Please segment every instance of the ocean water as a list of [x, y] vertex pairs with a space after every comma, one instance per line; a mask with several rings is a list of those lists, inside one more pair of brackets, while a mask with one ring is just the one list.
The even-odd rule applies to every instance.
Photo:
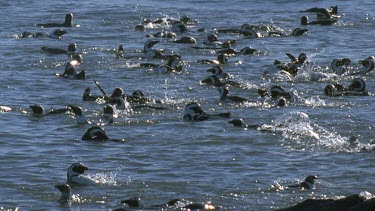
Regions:
[[[145, 205], [161, 204], [176, 197], [189, 202], [209, 203], [220, 206], [222, 210], [270, 210], [287, 207], [308, 198], [340, 197], [367, 191], [374, 194], [375, 158], [372, 150], [362, 151], [348, 144], [349, 137], [355, 135], [364, 146], [374, 140], [375, 105], [372, 94], [368, 96], [327, 97], [323, 91], [327, 84], [337, 82], [347, 86], [356, 77], [366, 80], [366, 89], [371, 93], [375, 92], [374, 72], [356, 76], [334, 76], [329, 66], [333, 59], [349, 57], [355, 69], [359, 67], [358, 61], [374, 55], [375, 4], [367, 1], [291, 1], [279, 0], [262, 2], [237, 0], [227, 1], [166, 0], [159, 2], [145, 0], [133, 1], [31, 1], [17, 0], [0, 2], [2, 17], [0, 28], [0, 86], [1, 92], [0, 105], [11, 107], [13, 111], [0, 113], [0, 185], [1, 189], [0, 202], [1, 209], [38, 210], [110, 210], [122, 206], [119, 201], [135, 196], [141, 198]], [[205, 36], [221, 28], [238, 28], [244, 23], [268, 26], [288, 33], [300, 26], [300, 17], [307, 14], [313, 21], [315, 14], [299, 12], [312, 7], [329, 7], [337, 4], [341, 19], [333, 26], [310, 25], [302, 27], [309, 30], [307, 34], [299, 37], [285, 36], [248, 39], [234, 34], [217, 34], [220, 40], [236, 40], [235, 50], [250, 46], [258, 50], [255, 54], [232, 57], [222, 68], [234, 76], [233, 80], [244, 84], [242, 88], [230, 87], [231, 94], [248, 98], [250, 102], [242, 105], [220, 102], [217, 89], [198, 83], [210, 74], [206, 71], [213, 65], [197, 64], [198, 59], [215, 59], [218, 55], [212, 50], [190, 48], [194, 46], [201, 46]], [[110, 142], [94, 143], [81, 141], [82, 136], [91, 125], [77, 125], [73, 115], [67, 114], [38, 117], [31, 115], [30, 105], [40, 104], [47, 108], [60, 108], [72, 104], [81, 106], [90, 120], [99, 121], [104, 103], [82, 102], [82, 92], [89, 86], [94, 94], [101, 94], [92, 80], [97, 80], [109, 95], [115, 87], [122, 87], [127, 94], [140, 89], [148, 96], [161, 99], [166, 110], [142, 109], [129, 114], [121, 113], [115, 124], [103, 126], [109, 137], [125, 139], [123, 143]], [[181, 73], [163, 74], [152, 69], [136, 67], [141, 62], [162, 63], [162, 61], [134, 58], [117, 60], [113, 52], [121, 43], [128, 55], [138, 55], [147, 39], [146, 34], [160, 32], [162, 28], [138, 31], [133, 28], [144, 19], [178, 18], [186, 14], [194, 20], [183, 35], [196, 37], [198, 44], [176, 44], [165, 38], [157, 38], [161, 41], [153, 47], [163, 49], [169, 54], [176, 53], [181, 55], [184, 69]], [[59, 202], [60, 192], [53, 186], [66, 182], [66, 169], [74, 162], [81, 162], [91, 169], [84, 173], [100, 180], [103, 184], [95, 186], [71, 186], [78, 199], [69, 204]], [[82, 65], [88, 77], [85, 81], [56, 78], [55, 73], [62, 73], [69, 58], [65, 55], [46, 55], [39, 50], [41, 46], [65, 48], [74, 41], [85, 58]], [[291, 80], [263, 76], [270, 70], [275, 59], [285, 62], [289, 60], [285, 53], [297, 55], [303, 52], [309, 56], [309, 63]], [[67, 29], [68, 33], [60, 39], [42, 38], [16, 38], [24, 31], [49, 32], [53, 29], [35, 27], [37, 23], [62, 22], [66, 13], [74, 13], [74, 27]], [[206, 112], [231, 112], [231, 118], [222, 118], [201, 122], [190, 122], [182, 120], [183, 108], [189, 101], [198, 101]], [[297, 100], [281, 108], [272, 106], [272, 102], [259, 97], [256, 89], [280, 84], [284, 89], [295, 93]], [[275, 182], [285, 185], [299, 182], [309, 175], [318, 175], [315, 189], [277, 191], [270, 186]], [[232, 127], [227, 121], [240, 117], [249, 124], [266, 124], [275, 130], [270, 132]], [[308, 116], [308, 120], [301, 118], [301, 111]], [[276, 127], [278, 123], [284, 124], [282, 130]]]

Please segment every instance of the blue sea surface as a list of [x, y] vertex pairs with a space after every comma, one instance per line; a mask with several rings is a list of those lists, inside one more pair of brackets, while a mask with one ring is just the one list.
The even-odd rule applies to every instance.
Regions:
[[[2, 17], [0, 28], [0, 106], [9, 106], [13, 111], [0, 113], [0, 210], [85, 210], [109, 210], [121, 207], [120, 201], [132, 197], [140, 197], [145, 206], [164, 203], [174, 198], [184, 199], [186, 203], [195, 202], [221, 206], [220, 210], [271, 210], [288, 207], [308, 198], [326, 198], [346, 196], [366, 191], [374, 194], [375, 159], [373, 150], [361, 150], [348, 144], [349, 137], [356, 136], [363, 146], [368, 146], [374, 140], [375, 114], [375, 78], [374, 70], [364, 75], [338, 76], [333, 74], [330, 66], [333, 59], [350, 58], [354, 67], [359, 67], [358, 61], [375, 55], [375, 2], [360, 1], [246, 1], [242, 0], [224, 1], [171, 0], [55, 1], [9, 0], [0, 2]], [[122, 87], [127, 94], [140, 89], [148, 96], [162, 100], [165, 110], [147, 109], [135, 110], [130, 114], [120, 112], [114, 124], [102, 126], [110, 138], [125, 139], [125, 142], [85, 142], [80, 139], [91, 125], [78, 125], [72, 114], [65, 114], [36, 117], [31, 114], [30, 105], [41, 104], [47, 109], [78, 105], [83, 108], [88, 119], [95, 122], [100, 121], [104, 103], [82, 101], [82, 93], [88, 86], [95, 95], [102, 94], [92, 80], [97, 80], [108, 95], [116, 87]], [[296, 27], [309, 29], [306, 35], [296, 37], [292, 36], [249, 38], [234, 34], [216, 33], [220, 41], [236, 40], [235, 49], [250, 47], [259, 50], [253, 55], [241, 55], [229, 58], [229, 63], [222, 65], [223, 70], [233, 75], [233, 80], [242, 84], [242, 88], [230, 87], [230, 94], [248, 98], [249, 102], [242, 104], [221, 102], [217, 88], [199, 83], [210, 74], [206, 71], [214, 65], [197, 64], [200, 59], [216, 59], [217, 55], [213, 49], [196, 49], [191, 46], [201, 46], [205, 37], [217, 29], [238, 28], [245, 23], [270, 27], [290, 34]], [[155, 59], [143, 59], [142, 51], [148, 35], [158, 32], [163, 28], [137, 30], [133, 28], [145, 19], [181, 18], [184, 14], [193, 19], [186, 32], [176, 36], [194, 36], [198, 44], [177, 44], [166, 38], [155, 38], [161, 41], [153, 48], [162, 49], [169, 54], [180, 54], [183, 61], [182, 73], [163, 74], [151, 68], [140, 68], [139, 63], [164, 63]], [[70, 204], [59, 202], [60, 194], [54, 185], [66, 183], [66, 170], [73, 162], [81, 162], [90, 169], [84, 173], [101, 181], [102, 185], [92, 186], [72, 185], [72, 191], [78, 199]], [[69, 43], [76, 43], [84, 59], [80, 68], [86, 70], [86, 80], [71, 80], [57, 77], [56, 73], [62, 74], [69, 59], [66, 55], [49, 55], [40, 51], [41, 46], [67, 48]], [[274, 60], [289, 62], [286, 52], [297, 56], [303, 51], [310, 60], [291, 81], [263, 75], [272, 68]], [[66, 13], [74, 13], [74, 25], [61, 39], [41, 38], [18, 38], [22, 32], [51, 32], [53, 28], [41, 28], [34, 26], [39, 23], [62, 22]], [[341, 18], [332, 26], [311, 25], [300, 26], [300, 17], [307, 14], [312, 21], [316, 19], [316, 14], [299, 12], [314, 7], [328, 7], [336, 4]], [[353, 96], [327, 97], [323, 91], [327, 85], [335, 82], [348, 86], [356, 76], [363, 79], [371, 96]], [[296, 100], [285, 107], [274, 107], [271, 101], [258, 97], [257, 88], [268, 88], [277, 84], [296, 95]], [[183, 121], [183, 106], [192, 101], [197, 101], [207, 113], [231, 112], [231, 118], [221, 118], [200, 122]], [[318, 179], [314, 189], [277, 191], [271, 186], [276, 182], [285, 185], [301, 182], [307, 175], [317, 175]], [[249, 124], [265, 124], [274, 129], [268, 132], [234, 127], [227, 121], [241, 118]], [[114, 52], [121, 43], [124, 47], [127, 59], [116, 59]], [[277, 125], [288, 125], [282, 130], [278, 130]]]

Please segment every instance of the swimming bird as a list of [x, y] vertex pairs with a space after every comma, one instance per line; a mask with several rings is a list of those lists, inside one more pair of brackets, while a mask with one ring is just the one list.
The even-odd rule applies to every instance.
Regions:
[[295, 28], [292, 32], [292, 36], [301, 36], [305, 34], [305, 32], [308, 32], [308, 29], [299, 28]]
[[316, 7], [310, 8], [306, 10], [300, 11], [303, 12], [318, 12], [322, 10], [326, 10], [330, 13], [334, 14], [338, 14], [338, 6], [336, 5], [337, 6], [332, 6], [328, 9], [326, 8], [322, 8]]
[[188, 44], [192, 44], [197, 43], [197, 41], [194, 37], [190, 36], [185, 36], [181, 37], [177, 39], [173, 40], [173, 42], [178, 43]]
[[305, 34], [308, 30], [308, 29], [299, 28], [295, 28], [292, 32], [291, 34], [286, 33], [284, 30], [278, 30], [270, 31], [268, 32], [268, 36], [280, 36], [278, 37], [287, 36], [301, 36]]
[[[153, 205], [145, 207], [142, 201], [139, 197], [131, 197], [131, 198], [124, 200], [121, 201], [122, 204], [126, 204], [129, 208], [148, 209], [146, 210], [152, 209], [150, 210], [159, 209], [157, 210], [162, 209], [162, 210], [170, 208], [174, 209], [176, 208], [186, 210], [211, 210], [220, 209], [220, 207], [219, 206], [215, 206], [208, 203], [191, 203], [187, 204], [181, 203], [177, 203], [183, 201], [180, 199], [173, 199], [163, 204]], [[119, 208], [114, 210], [112, 211], [123, 211], [127, 210], [123, 208]]]
[[183, 119], [186, 120], [201, 121], [209, 119], [209, 118], [198, 103], [194, 102], [187, 104], [184, 109]]
[[91, 122], [87, 120], [84, 112], [82, 108], [82, 107], [74, 105], [69, 105], [68, 108], [72, 110], [75, 116], [75, 117], [77, 124], [91, 124]]
[[245, 36], [247, 38], [261, 38], [262, 36], [261, 34], [257, 32], [252, 28], [244, 28], [246, 29], [241, 29], [241, 34]]
[[299, 65], [305, 64], [303, 63], [307, 62], [308, 58], [306, 54], [307, 53], [300, 53], [298, 57], [296, 57], [289, 53], [286, 53], [286, 55], [290, 58], [291, 62], [291, 63]]
[[281, 97], [277, 99], [276, 104], [275, 106], [279, 107], [283, 107], [287, 106], [287, 99], [283, 97]]
[[288, 101], [293, 100], [294, 95], [293, 92], [288, 92], [284, 91], [284, 89], [278, 85], [273, 85], [270, 90], [270, 95], [268, 92], [265, 88], [259, 88], [258, 91], [259, 96], [263, 98], [264, 97], [271, 97], [271, 99], [276, 101], [275, 104], [276, 107], [282, 107], [286, 106]]
[[353, 135], [352, 135], [348, 138], [348, 142], [350, 146], [355, 147], [356, 147], [360, 145], [360, 141], [359, 141], [357, 136]]
[[246, 23], [241, 26], [241, 31], [243, 32], [247, 30], [265, 31], [268, 32], [266, 31], [271, 31], [272, 27], [270, 25], [264, 24], [254, 25], [247, 23]]
[[[151, 20], [147, 22], [144, 21], [147, 19], [144, 19], [141, 23], [136, 25], [135, 27], [134, 25], [134, 29], [139, 31], [143, 31], [150, 28], [154, 28], [153, 24], [152, 24]], [[149, 20], [148, 18], [147, 20]]]
[[[214, 34], [209, 34], [202, 43], [205, 46], [193, 46], [189, 48], [194, 49], [199, 49], [214, 50], [218, 50], [216, 51], [230, 49], [232, 45], [236, 43], [236, 41], [234, 40], [227, 40], [223, 42], [219, 41], [214, 41], [217, 40], [217, 36]], [[217, 53], [219, 53], [218, 51]]]
[[366, 84], [363, 79], [359, 78], [355, 78], [352, 82], [348, 87], [347, 89], [350, 91], [363, 92], [366, 90]]
[[241, 51], [236, 51], [236, 50], [231, 48], [231, 47], [223, 49], [217, 51], [217, 53], [221, 54], [225, 54], [233, 56], [242, 55], [254, 55], [254, 52], [258, 51], [257, 50], [250, 47], [245, 47], [240, 50]]
[[84, 173], [87, 169], [88, 170], [90, 169], [81, 163], [75, 162], [77, 163], [74, 163], [68, 168], [67, 173], [67, 182], [70, 184], [90, 185], [92, 185], [99, 184], [100, 182], [96, 180], [91, 178], [88, 176], [84, 175]]
[[115, 87], [112, 93], [109, 97], [106, 94], [105, 98], [106, 102], [110, 103], [111, 104], [116, 104], [116, 99], [120, 98], [124, 99], [126, 96], [124, 90], [120, 87]]
[[188, 30], [187, 29], [187, 28], [184, 22], [180, 21], [176, 21], [172, 23], [171, 30], [174, 32], [178, 33], [182, 33]]
[[196, 102], [193, 102], [186, 104], [184, 109], [183, 118], [184, 120], [197, 121], [201, 121], [208, 120], [208, 119], [221, 117], [224, 118], [228, 118], [230, 117], [230, 113], [229, 112], [214, 114], [208, 114], [202, 110], [201, 105]]
[[102, 127], [96, 126], [92, 126], [94, 127], [90, 127], [82, 137], [81, 139], [85, 141], [105, 141], [109, 140], [108, 136], [107, 136], [105, 131]]
[[286, 54], [289, 58], [292, 61], [288, 63], [281, 63], [280, 61], [276, 60], [274, 62], [275, 67], [290, 74], [290, 75], [294, 77], [297, 75], [298, 71], [298, 70], [302, 65], [308, 61], [308, 58], [306, 54], [304, 53], [300, 53], [298, 57], [298, 58], [289, 53], [286, 53]]
[[233, 28], [219, 29], [215, 30], [219, 33], [235, 33], [239, 34], [243, 31], [249, 28], [251, 28], [250, 25], [251, 24], [246, 23], [244, 24], [239, 28]]
[[115, 98], [111, 99], [112, 105], [114, 105], [116, 109], [121, 110], [131, 110], [130, 104], [126, 101], [126, 98], [118, 97], [119, 98]]
[[57, 114], [61, 114], [65, 113], [69, 110], [68, 107], [66, 107], [58, 109], [51, 109], [50, 111], [46, 112], [43, 106], [39, 104], [36, 104], [28, 106], [32, 109], [34, 117], [35, 116], [44, 116]]
[[139, 90], [135, 90], [131, 95], [126, 95], [126, 99], [127, 99], [129, 103], [145, 104], [146, 103], [162, 103], [162, 101], [158, 99], [153, 99], [145, 96], [143, 92]]
[[81, 140], [86, 141], [92, 141], [101, 142], [108, 141], [121, 142], [125, 141], [122, 139], [111, 139], [107, 136], [105, 131], [102, 127], [98, 126], [93, 126], [88, 129], [82, 137]]
[[132, 109], [141, 109], [145, 108], [157, 110], [165, 110], [167, 109], [166, 107], [151, 105], [155, 103], [160, 104], [163, 102], [161, 100], [157, 99], [150, 98], [145, 96], [143, 92], [139, 90], [135, 90], [131, 95], [126, 95], [126, 99], [130, 104]]
[[127, 97], [126, 96], [124, 90], [120, 87], [115, 87], [112, 93], [109, 98], [109, 99], [105, 99], [109, 101], [110, 101], [110, 99], [121, 98]]
[[220, 101], [231, 102], [240, 103], [249, 102], [249, 100], [245, 98], [242, 97], [229, 95], [229, 91], [227, 87], [223, 86], [221, 87], [219, 87], [218, 90], [220, 94]]
[[[193, 19], [186, 15], [182, 15], [179, 19], [179, 21], [183, 22], [186, 26], [187, 24], [198, 20]], [[170, 19], [171, 20], [167, 20], [171, 22], [172, 20], [173, 22], [176, 20]]]
[[170, 56], [168, 56], [168, 60], [166, 64], [168, 66], [172, 68], [177, 68], [181, 61], [181, 56], [178, 54], [174, 54]]
[[181, 56], [177, 54], [173, 54], [175, 55], [167, 56], [165, 57], [169, 59], [168, 60], [165, 64], [159, 65], [155, 68], [155, 71], [159, 73], [178, 73], [182, 71], [183, 69], [182, 65], [180, 65], [181, 61]]
[[335, 74], [340, 75], [344, 75], [342, 74], [348, 73], [348, 66], [350, 65], [351, 61], [349, 58], [345, 58], [341, 59], [334, 59], [331, 63], [331, 69], [333, 70]]
[[22, 34], [17, 37], [21, 38], [51, 38], [60, 39], [63, 35], [67, 33], [67, 31], [62, 29], [56, 29], [51, 32], [52, 33], [38, 32], [27, 32], [27, 31], [22, 33]]
[[338, 83], [334, 84], [331, 84], [327, 85], [324, 89], [324, 93], [328, 96], [340, 96], [344, 95], [345, 88], [340, 84], [336, 84]]
[[164, 28], [169, 25], [168, 21], [164, 18], [160, 19], [152, 20], [148, 18], [144, 18], [141, 23], [136, 25], [135, 28], [134, 26], [135, 30], [138, 30], [143, 31], [149, 29]]
[[315, 183], [318, 178], [317, 176], [313, 175], [309, 175], [301, 182], [297, 184], [287, 185], [289, 186], [283, 186], [278, 183], [279, 182], [273, 182], [275, 183], [271, 186], [273, 187], [277, 190], [284, 190], [296, 188], [301, 188], [302, 190], [313, 189]]
[[164, 56], [164, 59], [168, 59], [166, 63], [164, 64], [146, 63], [139, 63], [139, 66], [143, 68], [150, 68], [155, 70], [155, 72], [162, 73], [172, 73], [181, 72], [182, 70], [182, 65], [180, 65], [181, 60], [181, 56], [177, 54], [172, 55]]
[[283, 96], [286, 96], [287, 94], [282, 87], [278, 85], [275, 85], [271, 87], [270, 92], [270, 96], [275, 99], [279, 98]]
[[217, 47], [220, 46], [222, 46], [222, 41], [221, 43], [218, 39], [218, 36], [214, 34], [208, 34], [205, 38], [203, 42], [203, 44]]
[[79, 65], [83, 62], [83, 58], [82, 54], [75, 54], [68, 63], [70, 65]]
[[[115, 87], [111, 95], [109, 96], [105, 95], [104, 98], [106, 102], [113, 105], [117, 103], [117, 99], [122, 98], [120, 99], [124, 99], [126, 96], [122, 88], [120, 87]], [[102, 93], [104, 93], [104, 92], [101, 88]]]
[[331, 6], [329, 9], [325, 8], [319, 8], [317, 7], [311, 8], [300, 12], [311, 12], [316, 13], [317, 17], [318, 20], [322, 20], [337, 19], [341, 17], [338, 14], [338, 6]]
[[255, 52], [259, 50], [255, 49], [252, 48], [247, 46], [247, 47], [242, 48], [239, 52], [234, 52], [235, 55], [254, 55]]
[[351, 96], [349, 95], [356, 96], [368, 96], [369, 94], [367, 90], [366, 89], [366, 84], [364, 80], [360, 78], [355, 78], [352, 82], [347, 88], [342, 85], [337, 83], [335, 84], [331, 84], [327, 85], [324, 89], [324, 93], [328, 96]]
[[70, 27], [74, 26], [72, 24], [73, 18], [73, 14], [69, 13], [71, 14], [66, 14], [65, 17], [65, 21], [62, 23], [50, 23], [40, 24], [36, 24], [36, 26], [44, 28], [61, 27]]
[[207, 77], [199, 82], [202, 84], [211, 85], [218, 87], [225, 86], [226, 84], [226, 83], [221, 81], [216, 75], [212, 75], [208, 77]]
[[[223, 50], [227, 49], [231, 49], [232, 45], [236, 43], [236, 41], [234, 40], [229, 40], [222, 42], [221, 49]], [[221, 47], [217, 48], [220, 49], [220, 48]]]
[[121, 87], [116, 87], [113, 91], [110, 97], [108, 98], [105, 97], [105, 101], [110, 104], [114, 105], [116, 109], [124, 111], [131, 114], [132, 110], [131, 106], [127, 100], [125, 93]]
[[69, 45], [67, 50], [58, 48], [54, 48], [42, 46], [41, 49], [41, 51], [47, 54], [64, 54], [71, 55], [75, 53], [77, 49], [77, 45], [76, 43], [73, 43], [69, 44]]
[[118, 110], [120, 110], [126, 113], [127, 114], [131, 114], [133, 111], [132, 107], [128, 101], [127, 102], [127, 98], [116, 98], [115, 101], [114, 107]]
[[127, 204], [129, 207], [134, 208], [144, 208], [144, 206], [141, 199], [138, 197], [131, 197], [131, 198], [124, 200], [121, 201], [122, 204]]
[[[293, 91], [288, 91], [290, 92], [285, 91], [282, 87], [278, 85], [275, 85], [270, 88], [270, 96], [272, 99], [276, 99], [277, 101], [276, 105], [280, 107], [282, 107], [286, 105], [286, 101], [292, 101], [296, 100], [295, 97], [296, 97]], [[259, 91], [258, 92], [259, 94]]]
[[232, 75], [228, 73], [224, 72], [221, 66], [216, 65], [216, 66], [213, 67], [207, 70], [207, 72], [209, 72], [218, 77], [218, 78], [225, 79], [229, 79], [233, 78], [233, 75]]
[[362, 68], [361, 73], [364, 73], [365, 74], [373, 70], [374, 70], [375, 66], [375, 58], [374, 56], [370, 56], [363, 60], [358, 61], [358, 63], [362, 65]]
[[227, 123], [232, 124], [233, 124], [234, 127], [249, 128], [255, 128], [255, 129], [259, 127], [259, 124], [251, 125], [246, 124], [244, 120], [242, 119], [234, 119], [232, 120]]
[[354, 135], [352, 135], [347, 139], [348, 145], [351, 149], [354, 149], [359, 152], [363, 152], [374, 151], [375, 147], [375, 143], [372, 139], [369, 143], [363, 143], [359, 140], [358, 136]]
[[165, 59], [165, 56], [162, 51], [153, 49], [153, 46], [160, 42], [157, 40], [149, 40], [145, 42], [144, 47], [144, 53], [146, 57], [146, 58], [153, 59]]
[[308, 16], [303, 16], [302, 15], [300, 24], [303, 25], [332, 25], [338, 21], [335, 19], [328, 19], [313, 21], [310, 22]]
[[292, 63], [283, 63], [276, 59], [275, 59], [272, 65], [272, 67], [264, 71], [263, 74], [264, 77], [269, 77], [273, 78], [278, 81], [293, 81], [294, 77], [297, 75], [298, 71], [297, 65], [295, 65]]
[[[139, 54], [137, 54], [142, 52], [143, 51], [138, 49], [136, 50], [131, 50], [125, 51], [124, 47], [121, 43], [117, 48], [118, 49], [112, 49], [111, 52], [113, 52], [115, 54], [115, 58], [118, 59], [126, 59], [135, 58], [139, 59]], [[135, 54], [130, 54], [132, 53], [137, 53]]]
[[235, 33], [244, 35], [248, 37], [249, 38], [258, 38], [263, 36], [259, 33], [255, 31], [257, 30], [261, 30], [270, 31], [269, 27], [267, 26], [255, 26], [248, 23], [246, 23], [242, 25], [241, 26], [238, 30], [238, 28], [218, 29], [217, 32], [220, 33]]
[[182, 207], [183, 209], [190, 210], [211, 210], [220, 209], [220, 207], [218, 206], [214, 206], [210, 204], [202, 203], [193, 203], [186, 205]]
[[177, 36], [175, 32], [174, 34], [174, 32], [163, 29], [163, 30], [154, 34], [147, 34], [146, 37], [151, 38], [176, 38]]
[[76, 69], [76, 65], [71, 65], [69, 61], [66, 66], [63, 74], [58, 74], [57, 72], [56, 76], [59, 76], [63, 78], [69, 79], [73, 79], [84, 80], [86, 77], [85, 70], [82, 70], [82, 71], [78, 73]]
[[221, 81], [216, 75], [211, 75], [200, 81], [201, 84], [212, 85], [216, 87], [219, 87], [227, 85], [230, 86], [240, 87], [243, 86], [239, 83], [234, 81], [228, 80]]
[[143, 20], [143, 24], [147, 24], [151, 23], [157, 25], [163, 26], [170, 25], [172, 26], [174, 23], [178, 23], [181, 22], [185, 24], [185, 25], [188, 24], [189, 21], [192, 21], [192, 19], [185, 15], [183, 16], [182, 16], [178, 19], [171, 18], [167, 18], [163, 17], [164, 18], [158, 18], [154, 20], [152, 20], [147, 18]]
[[107, 120], [108, 124], [113, 123], [114, 119], [118, 117], [118, 113], [116, 109], [113, 105], [109, 104], [106, 104], [103, 108], [103, 115], [106, 120]]
[[228, 55], [226, 54], [222, 54], [218, 55], [218, 56], [216, 60], [208, 60], [206, 59], [202, 60], [198, 60], [197, 63], [204, 64], [213, 64], [217, 65], [224, 64], [228, 63]]
[[167, 22], [169, 25], [173, 25], [173, 23], [180, 22], [184, 23], [186, 25], [190, 22], [191, 22], [194, 20], [192, 19], [186, 15], [182, 15], [179, 19], [171, 18], [173, 17], [168, 18], [164, 18], [153, 20], [152, 22], [156, 24], [163, 23]]
[[121, 59], [124, 58], [124, 52], [125, 52], [122, 44], [120, 44], [118, 48], [115, 52], [115, 55], [117, 59]]
[[71, 188], [69, 184], [57, 184], [59, 185], [55, 185], [55, 189], [56, 188], [60, 191], [61, 195], [60, 199], [59, 200], [63, 202], [71, 202], [72, 199]]
[[58, 73], [55, 75], [63, 78], [74, 79], [84, 80], [86, 77], [85, 70], [81, 70], [78, 74], [77, 67], [79, 67], [82, 62], [83, 58], [81, 54], [75, 54], [70, 61], [66, 63], [65, 67], [64, 72], [63, 74], [58, 74]]
[[268, 92], [266, 88], [258, 88], [257, 91], [260, 97], [264, 98], [265, 97], [269, 96]]
[[300, 183], [286, 186], [288, 188], [302, 188], [304, 190], [308, 189], [312, 189], [314, 188], [314, 184], [315, 182], [318, 178], [318, 177], [314, 175], [310, 175], [308, 176], [301, 182]]
[[83, 101], [95, 101], [101, 99], [103, 99], [103, 96], [101, 95], [92, 95], [91, 92], [91, 88], [87, 87], [84, 91], [82, 98]]

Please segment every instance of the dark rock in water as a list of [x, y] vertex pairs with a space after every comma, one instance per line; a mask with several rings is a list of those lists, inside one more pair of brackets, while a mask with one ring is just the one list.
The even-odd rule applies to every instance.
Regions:
[[375, 210], [375, 198], [373, 198], [368, 200], [367, 200], [362, 203], [359, 204], [351, 208], [353, 209], [350, 210], [361, 210], [366, 211]]
[[371, 211], [375, 210], [375, 198], [370, 199], [365, 201], [364, 197], [358, 194], [356, 194], [340, 199], [336, 200], [332, 199], [308, 199], [298, 204], [287, 208], [277, 210], [280, 211], [315, 211], [317, 210], [324, 211]]
[[298, 204], [287, 208], [277, 210], [280, 211], [311, 211], [320, 210], [324, 210], [325, 207], [327, 207], [327, 205], [334, 202], [334, 200], [332, 199], [308, 199]]

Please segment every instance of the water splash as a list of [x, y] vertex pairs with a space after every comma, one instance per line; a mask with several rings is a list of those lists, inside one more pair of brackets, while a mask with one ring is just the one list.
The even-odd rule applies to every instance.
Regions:
[[362, 193], [361, 191], [359, 195], [364, 199], [367, 200], [374, 198], [374, 195], [369, 192], [365, 191], [362, 191]]
[[304, 103], [307, 105], [311, 106], [315, 108], [316, 107], [326, 107], [328, 104], [318, 96], [314, 96], [309, 98], [308, 98], [304, 100]]
[[104, 185], [110, 185], [114, 186], [118, 185], [118, 181], [116, 180], [117, 172], [115, 172], [109, 171], [111, 172], [94, 173], [96, 174], [86, 175], [90, 178], [99, 182], [99, 184]]
[[283, 138], [282, 145], [287, 146], [294, 148], [301, 149], [313, 149], [341, 151], [348, 151], [348, 143], [347, 138], [343, 138], [343, 137], [334, 131], [330, 131], [316, 124], [312, 124], [310, 121], [310, 117], [305, 112], [295, 111], [285, 115], [273, 121], [273, 125], [261, 125], [259, 129], [261, 131], [270, 132], [280, 134]]

